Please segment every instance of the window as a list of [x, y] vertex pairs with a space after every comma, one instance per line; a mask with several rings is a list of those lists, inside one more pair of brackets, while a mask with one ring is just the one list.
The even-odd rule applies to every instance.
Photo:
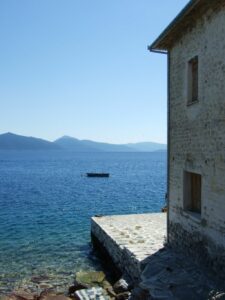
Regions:
[[202, 179], [200, 174], [193, 173], [184, 171], [184, 209], [193, 212], [201, 214], [201, 193]]
[[188, 102], [187, 104], [189, 105], [198, 101], [198, 56], [196, 56], [188, 62]]

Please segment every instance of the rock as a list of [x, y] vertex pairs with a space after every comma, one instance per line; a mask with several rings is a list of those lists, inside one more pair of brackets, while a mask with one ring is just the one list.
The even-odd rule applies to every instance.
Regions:
[[112, 286], [108, 280], [104, 279], [102, 283], [101, 282], [101, 287], [106, 290], [106, 289], [111, 288], [112, 288]]
[[19, 291], [15, 291], [12, 293], [12, 297], [13, 295], [16, 299], [21, 300], [32, 300], [37, 298], [37, 295], [32, 293], [29, 293], [23, 290], [17, 290]]
[[47, 289], [43, 291], [42, 291], [39, 296], [38, 299], [39, 300], [45, 300], [46, 297], [51, 295], [54, 296], [55, 296], [55, 292], [54, 294], [53, 290], [49, 290]]
[[36, 283], [40, 283], [49, 279], [50, 278], [46, 275], [41, 275], [39, 276], [35, 276], [31, 277], [31, 282]]
[[74, 294], [77, 290], [86, 289], [88, 288], [88, 286], [84, 284], [80, 283], [75, 280], [74, 285], [69, 287], [68, 292], [69, 296], [70, 295]]
[[218, 300], [225, 300], [225, 293], [217, 293], [219, 294], [215, 295], [213, 299]]
[[114, 289], [115, 293], [119, 294], [125, 292], [129, 291], [128, 290], [128, 283], [122, 278], [116, 282], [113, 286], [113, 291]]
[[80, 300], [79, 296], [78, 296], [74, 294], [72, 298], [74, 300]]
[[105, 274], [101, 271], [97, 272], [80, 272], [76, 273], [76, 280], [79, 284], [88, 285], [98, 284], [102, 283], [105, 278]]
[[114, 299], [116, 296], [117, 295], [114, 290], [111, 284], [110, 283], [107, 285], [102, 285], [103, 289], [107, 292], [108, 295]]
[[109, 296], [107, 296], [105, 291], [100, 287], [95, 287], [93, 288], [80, 290], [75, 292], [75, 297], [77, 297], [76, 300], [110, 300]]
[[129, 299], [130, 293], [131, 292], [126, 291], [128, 292], [124, 292], [116, 295], [116, 300], [125, 300]]
[[16, 296], [12, 295], [6, 296], [5, 294], [4, 296], [0, 296], [0, 300], [17, 300]]
[[116, 298], [117, 295], [114, 291], [112, 287], [111, 288], [107, 288], [105, 289], [108, 295], [112, 298]]
[[104, 279], [102, 283], [101, 282], [101, 287], [105, 290], [110, 297], [114, 297], [114, 298], [116, 297], [116, 293], [114, 291], [112, 286], [108, 280]]
[[47, 290], [45, 289], [52, 289], [53, 288], [52, 285], [51, 285], [47, 283], [41, 283], [40, 285], [39, 283], [39, 288]]
[[49, 293], [51, 294], [47, 294], [42, 298], [40, 299], [45, 300], [72, 300], [64, 295], [60, 295], [54, 294]]
[[146, 290], [139, 288], [141, 287], [137, 287], [131, 291], [131, 294], [128, 299], [131, 300], [150, 300], [153, 298], [148, 294], [150, 293]]
[[166, 213], [168, 210], [167, 206], [165, 206], [161, 208], [161, 212]]

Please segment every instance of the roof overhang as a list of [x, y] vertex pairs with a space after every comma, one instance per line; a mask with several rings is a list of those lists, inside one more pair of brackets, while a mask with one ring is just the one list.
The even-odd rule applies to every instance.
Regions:
[[149, 51], [162, 53], [167, 54], [168, 51], [171, 47], [177, 38], [182, 35], [182, 33], [183, 29], [188, 27], [188, 26], [192, 24], [194, 18], [190, 16], [196, 15], [196, 13], [199, 9], [201, 5], [204, 5], [203, 2], [206, 4], [207, 0], [191, 0], [182, 10], [177, 16], [160, 35], [148, 48]]

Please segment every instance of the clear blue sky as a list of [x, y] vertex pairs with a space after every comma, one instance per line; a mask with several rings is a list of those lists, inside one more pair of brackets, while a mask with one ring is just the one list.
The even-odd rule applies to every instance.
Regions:
[[0, 38], [1, 42], [0, 53], [1, 60], [0, 69], [0, 133], [11, 132], [53, 140], [65, 134], [79, 138], [118, 143], [145, 141], [166, 142], [166, 56], [147, 52], [147, 45], [153, 41], [184, 6], [189, 1], [185, 0], [110, 0], [0, 0]]

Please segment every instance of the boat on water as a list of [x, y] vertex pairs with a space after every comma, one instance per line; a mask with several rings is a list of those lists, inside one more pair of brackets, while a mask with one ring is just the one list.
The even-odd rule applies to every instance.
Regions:
[[86, 173], [87, 177], [109, 177], [110, 174], [108, 173]]

